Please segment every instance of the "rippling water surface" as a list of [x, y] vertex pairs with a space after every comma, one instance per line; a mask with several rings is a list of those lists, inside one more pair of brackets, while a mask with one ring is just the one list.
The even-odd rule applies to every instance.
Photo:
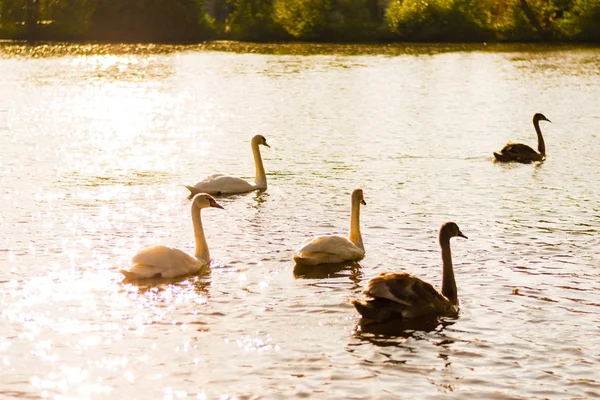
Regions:
[[[527, 399], [600, 398], [600, 234], [600, 107], [600, 49], [592, 48], [516, 46], [243, 46], [224, 44], [190, 47], [124, 46], [25, 46], [5, 42], [0, 51], [0, 395], [27, 398], [327, 398], [350, 399], [385, 398]], [[193, 252], [193, 236], [185, 185], [218, 171], [253, 178], [249, 139], [262, 133], [273, 147], [262, 151], [269, 182], [268, 191], [219, 199], [225, 210], [206, 209], [202, 217], [215, 265], [208, 276], [138, 285], [123, 284], [119, 271], [142, 246], [161, 243]], [[459, 317], [416, 329], [397, 325], [362, 327], [349, 299], [360, 295], [367, 280], [382, 270], [408, 271], [439, 285], [442, 271], [436, 230], [446, 220], [455, 220], [470, 240], [454, 239], [452, 245], [461, 306]], [[310, 234], [348, 232], [350, 191], [362, 186], [367, 204], [362, 210], [362, 230], [367, 256], [357, 267], [305, 274], [293, 270], [292, 251]], [[542, 124], [549, 156], [543, 164], [501, 165], [491, 159], [508, 139], [536, 144], [531, 117], [541, 111], [554, 122]]]

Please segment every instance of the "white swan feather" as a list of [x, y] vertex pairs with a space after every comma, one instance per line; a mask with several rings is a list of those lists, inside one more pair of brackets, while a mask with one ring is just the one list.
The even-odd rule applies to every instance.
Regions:
[[179, 249], [160, 245], [145, 248], [138, 252], [132, 259], [132, 264], [128, 270], [120, 271], [128, 278], [153, 278], [157, 277], [168, 278], [194, 274], [199, 274], [209, 267], [206, 260], [196, 258]]
[[324, 235], [312, 239], [298, 249], [294, 257], [294, 261], [307, 265], [311, 265], [335, 263], [340, 263], [348, 261], [356, 261], [362, 259], [365, 254], [364, 249], [358, 247], [347, 238], [337, 235]]

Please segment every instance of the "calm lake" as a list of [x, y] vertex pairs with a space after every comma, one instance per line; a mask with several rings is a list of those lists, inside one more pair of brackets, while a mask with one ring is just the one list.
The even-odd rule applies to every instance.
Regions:
[[[179, 399], [323, 399], [579, 399], [600, 398], [600, 47], [514, 45], [437, 46], [433, 45], [360, 46], [215, 44], [195, 46], [25, 45], [4, 41], [0, 51], [0, 397], [34, 398]], [[269, 186], [267, 191], [217, 199], [225, 208], [203, 210], [203, 223], [214, 264], [209, 276], [135, 285], [122, 283], [121, 270], [144, 245], [162, 244], [193, 252], [194, 242], [186, 185], [218, 172], [254, 178], [250, 139], [255, 133], [264, 135], [272, 148], [261, 148]], [[367, 280], [382, 271], [408, 271], [440, 287], [442, 262], [436, 234], [443, 221], [455, 221], [469, 238], [451, 240], [461, 310], [457, 318], [444, 318], [426, 329], [393, 325], [364, 327], [348, 299], [361, 296]], [[362, 187], [367, 205], [360, 210], [366, 256], [357, 267], [307, 273], [295, 271], [292, 254], [307, 236], [348, 232], [351, 190]], [[494, 163], [492, 154], [511, 139], [537, 147], [531, 117], [540, 111], [553, 122], [541, 122], [548, 154], [546, 162], [527, 165]]]

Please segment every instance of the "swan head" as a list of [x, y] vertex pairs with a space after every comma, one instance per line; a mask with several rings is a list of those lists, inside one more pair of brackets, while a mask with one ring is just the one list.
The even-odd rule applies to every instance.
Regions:
[[217, 203], [213, 197], [208, 194], [204, 193], [199, 193], [193, 198], [192, 203], [193, 207], [195, 207], [199, 209], [213, 207], [223, 209], [221, 205]]
[[533, 120], [535, 122], [543, 121], [552, 122], [542, 114], [540, 113], [536, 113], [535, 115], [534, 113]]
[[439, 235], [440, 237], [440, 241], [449, 241], [453, 237], [460, 237], [468, 239], [460, 230], [457, 224], [453, 222], [446, 222], [441, 226]]
[[262, 135], [255, 135], [252, 139], [252, 143], [255, 144], [259, 145], [263, 145], [270, 148], [269, 144], [267, 143], [266, 138]]
[[363, 190], [359, 188], [356, 188], [352, 193], [352, 202], [355, 203], [359, 203], [363, 205], [366, 205], [363, 194]]

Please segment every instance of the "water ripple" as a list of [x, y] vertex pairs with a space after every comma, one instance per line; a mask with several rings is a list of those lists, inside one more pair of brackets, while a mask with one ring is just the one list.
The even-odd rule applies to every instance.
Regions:
[[[0, 44], [0, 130], [0, 174], [5, 182], [0, 199], [0, 367], [0, 395], [12, 397], [143, 398], [388, 398], [529, 399], [598, 397], [600, 256], [597, 223], [600, 219], [597, 152], [598, 49], [525, 45], [491, 46], [478, 45], [316, 46], [213, 43], [196, 46]], [[125, 284], [119, 271], [141, 247], [160, 243], [193, 252], [194, 242], [185, 185], [218, 171], [252, 179], [253, 166], [248, 139], [261, 132], [273, 146], [262, 153], [269, 180], [268, 191], [222, 198], [223, 212], [202, 212], [203, 224], [214, 261], [207, 276]], [[456, 221], [470, 240], [453, 240], [452, 249], [461, 309], [455, 318], [436, 319], [417, 325], [363, 326], [348, 299], [361, 296], [367, 280], [381, 271], [408, 271], [440, 287], [442, 263], [436, 234], [442, 221]], [[355, 187], [363, 187], [367, 204], [360, 215], [367, 256], [360, 263], [316, 269], [295, 267], [291, 255], [307, 236], [329, 233], [348, 234], [350, 193]], [[531, 115], [540, 110], [555, 122], [543, 127], [550, 155], [538, 165], [494, 164], [491, 153], [510, 139], [535, 144]]]

